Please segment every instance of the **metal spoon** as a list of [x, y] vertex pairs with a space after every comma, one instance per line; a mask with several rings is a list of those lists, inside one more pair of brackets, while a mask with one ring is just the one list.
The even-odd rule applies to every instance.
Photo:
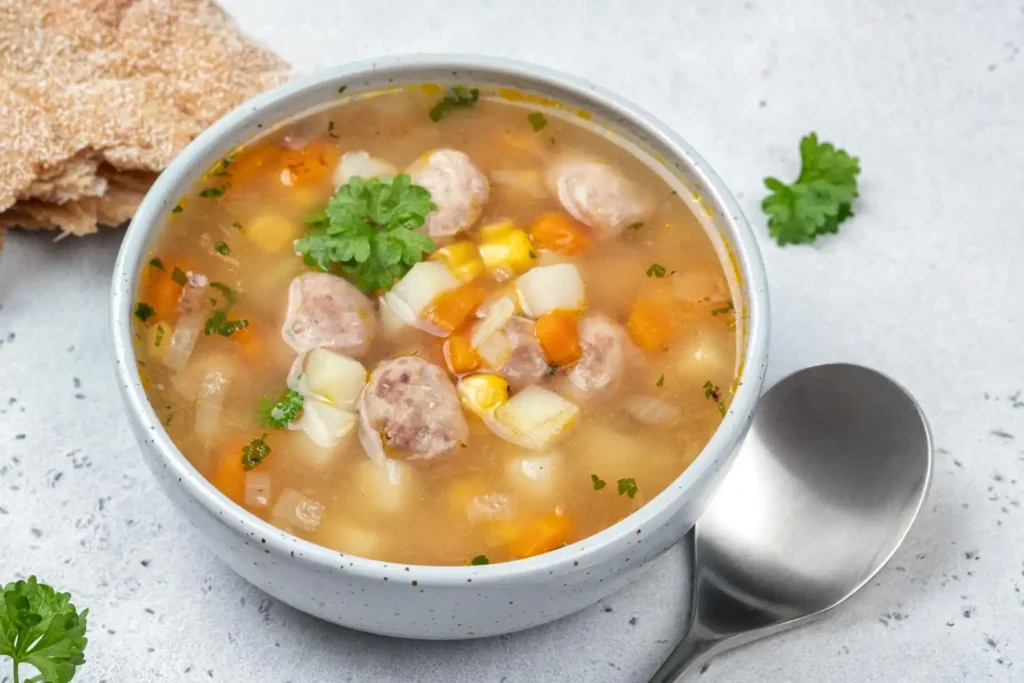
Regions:
[[709, 658], [741, 645], [808, 623], [853, 595], [885, 565], [902, 542], [925, 499], [931, 477], [932, 443], [926, 419], [917, 403], [899, 384], [875, 371], [854, 365], [834, 364], [800, 370], [772, 387], [762, 398], [750, 432], [734, 464], [686, 541], [694, 573], [690, 629], [650, 682], [669, 683], [700, 667]]

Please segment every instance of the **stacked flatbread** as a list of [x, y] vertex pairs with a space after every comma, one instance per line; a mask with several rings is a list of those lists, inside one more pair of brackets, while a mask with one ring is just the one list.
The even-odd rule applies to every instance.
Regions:
[[55, 228], [77, 236], [97, 231], [97, 225], [117, 225], [129, 219], [157, 174], [204, 128], [245, 100], [289, 76], [285, 62], [243, 35], [231, 20], [209, 0], [0, 0], [0, 249], [5, 227]]

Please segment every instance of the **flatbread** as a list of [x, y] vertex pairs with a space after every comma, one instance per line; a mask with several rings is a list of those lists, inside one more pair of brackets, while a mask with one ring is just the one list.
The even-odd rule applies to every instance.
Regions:
[[158, 173], [202, 130], [246, 99], [289, 78], [288, 65], [266, 49], [244, 36], [230, 18], [209, 0], [0, 0], [0, 213], [0, 249], [6, 227], [62, 230], [62, 236], [91, 234], [100, 225], [118, 225], [129, 219]]

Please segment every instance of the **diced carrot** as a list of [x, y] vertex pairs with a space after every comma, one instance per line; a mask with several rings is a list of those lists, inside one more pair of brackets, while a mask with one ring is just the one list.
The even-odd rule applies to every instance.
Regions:
[[265, 348], [262, 337], [260, 324], [251, 317], [242, 312], [231, 310], [231, 319], [245, 320], [249, 323], [246, 327], [236, 330], [231, 336], [238, 346], [239, 354], [248, 360], [255, 361], [265, 360]]
[[450, 370], [457, 375], [465, 374], [478, 368], [481, 360], [473, 349], [467, 336], [463, 335], [452, 335], [444, 344], [444, 354]]
[[665, 349], [674, 336], [673, 314], [674, 314], [671, 296], [668, 292], [656, 292], [652, 294], [641, 295], [634, 304], [627, 321], [627, 328], [634, 342], [641, 348], [647, 351], [657, 351]]
[[535, 333], [543, 351], [549, 362], [554, 365], [565, 366], [578, 361], [582, 356], [582, 351], [578, 329], [577, 317], [575, 312], [564, 309], [556, 309], [541, 316], [536, 322]]
[[311, 142], [299, 150], [286, 149], [282, 152], [280, 162], [282, 183], [294, 187], [308, 187], [323, 184], [332, 173], [340, 155], [338, 148], [324, 141], [320, 140]]
[[275, 145], [267, 144], [258, 144], [250, 147], [246, 147], [232, 155], [231, 163], [223, 170], [231, 175], [228, 179], [232, 188], [242, 188], [255, 182], [261, 175], [269, 172], [272, 176], [280, 173], [280, 160], [283, 150]]
[[483, 301], [487, 292], [481, 285], [475, 282], [469, 282], [455, 289], [449, 290], [437, 296], [428, 309], [427, 314], [431, 321], [443, 329], [452, 332], [460, 328], [475, 311]]
[[578, 222], [561, 212], [548, 212], [538, 217], [531, 227], [530, 234], [534, 242], [542, 247], [566, 254], [577, 254], [590, 248], [590, 239], [584, 226]]
[[568, 517], [557, 513], [550, 513], [528, 521], [523, 527], [518, 538], [511, 542], [508, 547], [510, 554], [517, 559], [530, 557], [554, 550], [572, 541], [572, 524]]
[[167, 273], [160, 272], [150, 274], [142, 295], [141, 299], [153, 307], [164, 320], [171, 321], [177, 319], [178, 307], [178, 301], [181, 294], [182, 288], [179, 284], [173, 281]]
[[217, 463], [210, 480], [220, 491], [237, 503], [242, 504], [244, 500], [245, 474], [242, 463], [242, 448], [250, 442], [246, 440], [238, 440], [225, 449]]

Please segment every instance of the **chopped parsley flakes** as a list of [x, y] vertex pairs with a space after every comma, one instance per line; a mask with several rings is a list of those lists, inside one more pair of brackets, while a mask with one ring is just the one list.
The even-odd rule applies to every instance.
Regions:
[[242, 461], [243, 469], [247, 471], [251, 470], [263, 462], [266, 457], [270, 454], [271, 450], [265, 441], [267, 434], [263, 433], [260, 437], [254, 439], [242, 448]]
[[204, 332], [207, 336], [217, 334], [226, 337], [230, 337], [234, 332], [248, 327], [248, 321], [243, 319], [239, 320], [231, 320], [227, 318], [227, 309], [218, 309], [212, 313], [205, 323]]
[[647, 269], [646, 274], [649, 277], [663, 278], [666, 274], [666, 270], [665, 267], [657, 263], [654, 263]]
[[300, 417], [304, 403], [303, 395], [293, 390], [287, 389], [278, 402], [270, 398], [263, 398], [260, 402], [258, 410], [260, 424], [265, 427], [284, 428]]
[[231, 251], [230, 246], [224, 241], [220, 241], [215, 244], [215, 250], [220, 254], [225, 256], [230, 255]]
[[438, 122], [453, 110], [460, 109], [471, 108], [477, 103], [479, 96], [479, 90], [475, 88], [470, 89], [463, 86], [454, 86], [447, 91], [443, 97], [429, 112], [429, 118], [434, 122]]
[[227, 184], [218, 186], [208, 187], [199, 192], [199, 196], [205, 198], [215, 198], [223, 196], [228, 188]]
[[175, 266], [172, 271], [171, 277], [172, 281], [183, 287], [188, 283], [188, 277], [186, 273], [182, 270], [179, 267]]
[[596, 474], [590, 474], [591, 478], [593, 490], [597, 491], [602, 489], [606, 486], [606, 482], [598, 477]]
[[632, 230], [638, 230], [644, 227], [645, 223], [642, 221], [637, 221], [627, 226], [627, 229]]
[[546, 127], [548, 123], [543, 113], [539, 112], [532, 112], [527, 117], [531, 125], [534, 132], [538, 132]]
[[156, 313], [155, 309], [151, 306], [143, 302], [139, 302], [136, 307], [134, 314], [140, 321], [144, 323]]
[[725, 305], [719, 308], [712, 309], [711, 313], [713, 317], [726, 314], [734, 310], [734, 305], [732, 300], [730, 298]]
[[630, 499], [634, 498], [637, 492], [637, 485], [635, 479], [631, 478], [624, 478], [617, 481], [619, 495], [627, 495]]
[[149, 260], [149, 265], [162, 271], [166, 270], [164, 265], [161, 259], [156, 257]]
[[469, 564], [476, 566], [483, 565], [487, 565], [490, 563], [488, 557], [485, 555], [478, 555], [471, 559]]

